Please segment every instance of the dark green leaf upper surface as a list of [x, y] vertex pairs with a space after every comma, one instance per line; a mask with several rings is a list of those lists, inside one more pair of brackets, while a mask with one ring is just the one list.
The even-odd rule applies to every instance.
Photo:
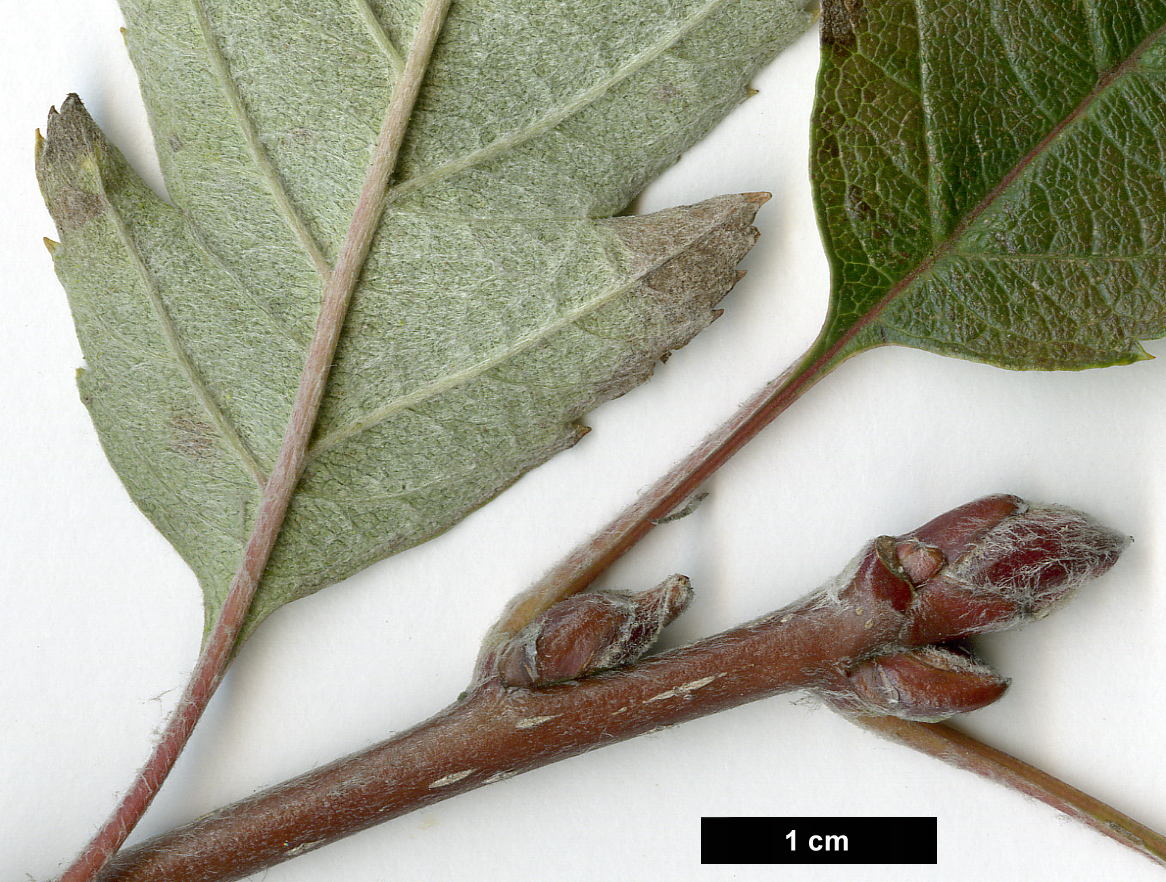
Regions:
[[[582, 434], [580, 415], [647, 378], [656, 360], [707, 325], [756, 234], [750, 223], [761, 196], [724, 197], [642, 219], [613, 217], [646, 183], [745, 97], [749, 76], [808, 25], [809, 16], [788, 0], [651, 0], [578, 3], [554, 0], [462, 0], [453, 4], [410, 124], [384, 216], [351, 304], [300, 485], [254, 603], [249, 628], [275, 608], [441, 531]], [[377, 134], [423, 3], [414, 0], [124, 0], [127, 42], [136, 65], [172, 206], [150, 192], [73, 97], [52, 116], [36, 164], [59, 233], [55, 264], [68, 292], [87, 363], [79, 384], [110, 459], [135, 500], [198, 573], [213, 621], [236, 567], [285, 428], [325, 282], [347, 229]]]
[[823, 7], [822, 58], [812, 159], [818, 211], [833, 274], [832, 304], [821, 346], [838, 358], [884, 343], [896, 343], [1015, 368], [1074, 369], [1124, 363], [1146, 357], [1138, 341], [1166, 334], [1166, 56], [1166, 3], [1141, 0], [1019, 2], [1015, 0], [827, 0]]

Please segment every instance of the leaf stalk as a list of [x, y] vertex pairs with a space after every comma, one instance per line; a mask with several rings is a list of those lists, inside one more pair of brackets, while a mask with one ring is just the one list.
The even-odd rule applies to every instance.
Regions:
[[905, 720], [892, 717], [848, 715], [852, 722], [896, 742], [1039, 800], [1166, 868], [1166, 837], [1118, 811], [1112, 807], [1045, 772], [947, 725]]
[[690, 453], [598, 532], [575, 548], [528, 589], [512, 600], [484, 641], [478, 668], [486, 664], [490, 651], [523, 629], [531, 620], [557, 602], [587, 588], [621, 557], [695, 493], [735, 453], [835, 366], [813, 348], [806, 355], [743, 404], [733, 416], [711, 433]]

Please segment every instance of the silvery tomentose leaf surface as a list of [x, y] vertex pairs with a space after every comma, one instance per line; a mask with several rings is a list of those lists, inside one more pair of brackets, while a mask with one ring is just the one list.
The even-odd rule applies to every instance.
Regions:
[[1015, 368], [1072, 369], [1126, 363], [1145, 357], [1138, 341], [1166, 334], [1166, 35], [1166, 2], [1151, 0], [1040, 1], [972, 0], [952, 4], [935, 0], [828, 0], [823, 4], [822, 61], [815, 118], [813, 155], [816, 201], [833, 272], [833, 304], [820, 348], [836, 359], [885, 342], [902, 344]]
[[[251, 625], [279, 606], [443, 530], [579, 435], [581, 414], [647, 377], [655, 360], [706, 326], [755, 235], [749, 224], [760, 197], [727, 197], [645, 218], [615, 218], [642, 187], [744, 97], [749, 76], [808, 25], [808, 16], [784, 0], [587, 0], [455, 1], [409, 128], [381, 227], [352, 302], [305, 473], [253, 607]], [[70, 297], [87, 363], [79, 382], [110, 459], [135, 500], [197, 572], [214, 617], [250, 530], [262, 483], [280, 445], [325, 280], [347, 225], [421, 3], [412, 0], [123, 0], [129, 49], [138, 70], [172, 207], [149, 192], [73, 97], [52, 118], [38, 153], [38, 173], [61, 239], [53, 258]]]

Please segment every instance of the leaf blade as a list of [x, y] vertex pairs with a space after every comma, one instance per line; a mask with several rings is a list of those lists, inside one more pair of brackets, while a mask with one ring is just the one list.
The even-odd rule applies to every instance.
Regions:
[[[1074, 369], [1125, 363], [1146, 357], [1137, 341], [1166, 334], [1166, 312], [1158, 295], [1162, 264], [1154, 253], [1162, 239], [1144, 224], [1166, 206], [1162, 159], [1146, 146], [1164, 132], [1161, 96], [1144, 103], [1157, 131], [1137, 146], [1148, 159], [1139, 178], [1110, 153], [1110, 167], [1092, 165], [1101, 129], [1133, 116], [1106, 104], [1156, 77], [1166, 12], [1159, 3], [1138, 4], [1141, 17], [1100, 6], [1095, 17], [1033, 16], [1005, 3], [975, 1], [955, 6], [875, 2], [854, 13], [838, 2], [828, 8], [816, 120], [820, 122], [814, 153], [819, 213], [832, 263], [835, 305], [823, 336], [841, 357], [884, 343], [896, 343], [1014, 368]], [[1049, 71], [1039, 67], [1065, 41], [1091, 50]], [[901, 113], [890, 123], [861, 99], [887, 90]], [[1149, 233], [1140, 242], [1122, 232], [1131, 217]]]
[[[549, 182], [514, 161], [506, 174], [478, 163], [472, 174], [499, 181], [500, 198], [476, 198], [460, 177], [395, 198], [381, 225], [352, 303], [317, 426], [316, 445], [256, 598], [247, 631], [280, 605], [335, 581], [388, 554], [437, 534], [581, 434], [576, 421], [585, 410], [646, 378], [655, 359], [684, 343], [713, 317], [712, 305], [737, 279], [733, 266], [754, 239], [750, 221], [760, 201], [750, 195], [689, 208], [647, 222], [652, 235], [629, 236], [637, 221], [589, 217], [578, 196], [541, 198]], [[222, 35], [244, 9], [211, 2], [176, 5], [126, 0], [129, 42], [141, 72], [167, 184], [179, 208], [164, 206], [135, 181], [132, 209], [168, 218], [170, 241], [154, 243], [157, 265], [170, 268], [163, 311], [199, 304], [182, 333], [193, 337], [191, 361], [241, 440], [254, 452], [260, 473], [270, 467], [287, 419], [302, 357], [296, 345], [308, 336], [324, 270], [303, 230], [329, 261], [336, 247], [327, 218], [343, 215], [348, 157], [329, 166], [318, 150], [343, 127], [347, 146], [364, 130], [346, 108], [322, 118], [332, 92], [313, 94], [303, 113], [314, 125], [299, 156], [288, 146], [287, 95], [254, 89], [262, 66], [269, 81], [309, 51], [299, 44], [279, 63], [286, 26]], [[211, 495], [224, 540], [206, 549], [197, 531], [198, 506], [151, 490], [148, 474], [134, 475], [130, 493], [157, 524], [186, 519], [166, 534], [199, 575], [213, 622], [260, 496], [256, 485], [193, 476], [189, 492]], [[638, 156], [575, 187], [607, 190], [602, 200], [624, 199], [641, 178], [706, 129], [710, 118], [686, 119], [648, 161]], [[756, 58], [733, 55], [700, 87], [708, 92], [727, 78], [740, 86], [762, 56], [771, 53], [806, 23], [789, 5], [748, 44]], [[440, 75], [426, 91], [405, 153], [424, 158], [426, 120], [457, 120], [463, 111], [441, 95]], [[85, 287], [86, 261], [101, 261], [76, 230], [67, 230], [58, 265], [67, 287]], [[740, 8], [741, 0], [704, 0], [679, 7], [700, 12], [668, 44], [707, 25], [711, 13]], [[102, 176], [130, 177], [124, 163], [98, 134], [88, 157]], [[124, 438], [106, 445], [119, 471], [148, 472]], [[157, 438], [175, 418], [164, 401], [134, 424]], [[392, 58], [379, 50], [373, 91], [383, 99], [392, 76]], [[241, 340], [234, 339], [230, 305], [241, 299], [254, 314]], [[649, 95], [669, 97], [658, 81], [638, 83], [625, 118]], [[279, 14], [293, 19], [335, 9], [279, 3]], [[104, 358], [100, 334], [87, 332], [86, 358], [95, 366]], [[370, 3], [344, 15], [364, 29], [367, 49]], [[185, 63], [157, 62], [147, 49], [160, 42]], [[694, 255], [717, 258], [714, 274], [694, 269]], [[64, 162], [41, 175], [78, 175], [77, 162]], [[544, 152], [562, 152], [564, 133], [550, 131]], [[382, 29], [387, 35], [410, 30], [409, 20], [393, 20]], [[594, 23], [604, 11], [589, 6], [577, 15]], [[608, 149], [601, 131], [587, 133], [588, 142]], [[46, 186], [49, 205], [60, 210], [58, 192]], [[674, 274], [662, 292], [647, 282]], [[62, 116], [85, 113], [79, 104], [62, 108]], [[718, 115], [736, 100], [735, 93], [715, 107]], [[317, 67], [285, 76], [317, 77]], [[104, 385], [99, 395], [119, 397], [118, 389]], [[556, 6], [560, 18], [575, 11], [566, 3]], [[265, 33], [267, 59], [255, 54]], [[201, 40], [204, 59], [192, 63]], [[466, 2], [462, 17], [479, 9]]]
[[[226, 439], [233, 431], [216, 431], [218, 422], [195, 387], [207, 385], [207, 377], [190, 378], [188, 353], [176, 351], [189, 327], [167, 308], [183, 300], [149, 259], [161, 244], [174, 260], [182, 242], [184, 255], [213, 280], [216, 267], [189, 237], [181, 215], [152, 195], [73, 97], [50, 117], [45, 140], [38, 144], [37, 164], [43, 190], [63, 240], [52, 256], [59, 275], [64, 278], [87, 366], [77, 377], [84, 402], [89, 409], [106, 452], [136, 503], [177, 549], [200, 549], [184, 555], [204, 585], [233, 576], [245, 528], [241, 503], [257, 492], [258, 479], [244, 455]], [[223, 289], [231, 290], [230, 277], [220, 272]]]
[[[462, 375], [360, 418], [360, 432], [351, 431], [351, 422], [334, 430], [334, 413], [322, 413], [319, 438], [267, 576], [269, 594], [281, 584], [332, 582], [375, 560], [430, 537], [436, 517], [429, 509], [434, 498], [463, 517], [554, 453], [573, 445], [585, 432], [576, 421], [599, 402], [622, 394], [648, 377], [658, 357], [681, 346], [716, 317], [712, 307], [737, 280], [735, 265], [755, 239], [751, 221], [762, 197], [724, 197], [647, 218], [584, 221], [588, 239], [604, 237], [604, 254], [639, 221], [655, 233], [651, 251], [628, 251], [625, 270], [612, 287], [599, 289], [567, 315], [551, 315], [549, 325]], [[327, 534], [353, 546], [344, 569], [318, 565], [308, 574], [300, 561], [311, 559], [321, 523], [331, 519], [321, 509], [339, 511], [328, 503], [337, 488], [368, 487], [363, 505], [347, 505]], [[377, 525], [374, 499], [384, 499], [389, 508], [401, 510], [397, 527], [388, 531]], [[679, 274], [662, 294], [653, 287], [653, 276], [662, 270]], [[391, 465], [360, 453], [391, 446], [398, 453]], [[694, 273], [703, 279], [697, 290], [678, 297], [676, 291]], [[712, 281], [708, 279], [709, 250], [720, 258]], [[350, 375], [339, 362], [336, 381], [343, 387]], [[390, 548], [379, 538], [387, 533], [397, 538]], [[319, 505], [311, 519], [303, 517], [309, 504]], [[594, 265], [597, 248], [583, 254]], [[506, 450], [503, 465], [496, 464], [498, 450]]]

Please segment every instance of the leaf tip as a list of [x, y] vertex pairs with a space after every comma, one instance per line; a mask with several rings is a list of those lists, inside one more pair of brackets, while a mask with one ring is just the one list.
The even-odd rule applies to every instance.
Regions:
[[37, 129], [37, 143], [39, 155], [46, 163], [70, 158], [84, 151], [91, 152], [93, 137], [96, 130], [96, 126], [77, 93], [70, 93], [61, 104], [59, 109], [55, 106], [49, 109], [44, 135]]
[[76, 94], [72, 92], [59, 108], [50, 109], [44, 136], [38, 134], [35, 162], [37, 175], [47, 207], [62, 234], [82, 227], [106, 209], [102, 171], [117, 154], [108, 143]]

